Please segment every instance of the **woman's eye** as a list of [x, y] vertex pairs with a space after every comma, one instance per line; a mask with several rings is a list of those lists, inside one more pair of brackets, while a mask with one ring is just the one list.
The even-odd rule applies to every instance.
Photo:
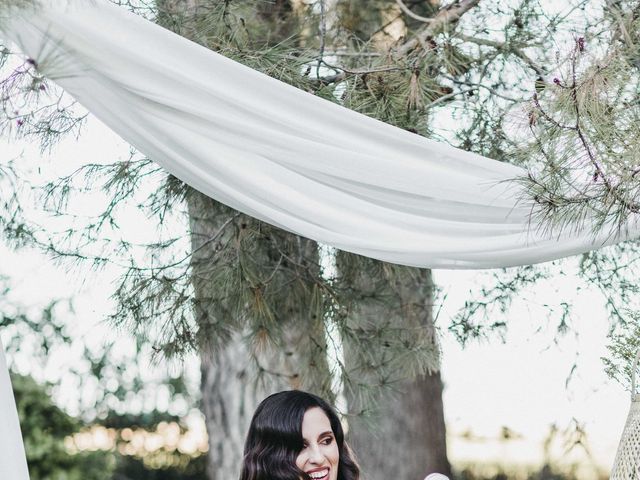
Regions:
[[333, 439], [334, 438], [329, 437], [325, 439], [324, 439], [322, 443], [325, 445], [330, 445], [332, 443]]

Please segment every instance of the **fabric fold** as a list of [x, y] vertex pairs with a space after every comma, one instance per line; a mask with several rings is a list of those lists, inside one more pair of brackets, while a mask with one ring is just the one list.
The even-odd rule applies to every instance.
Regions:
[[3, 347], [0, 340], [0, 478], [10, 480], [28, 480], [29, 477], [18, 416]]
[[580, 234], [570, 230], [552, 235], [531, 220], [525, 193], [515, 180], [525, 174], [522, 169], [418, 136], [352, 111], [271, 78], [213, 52], [103, 0], [40, 0], [36, 9], [9, 7], [0, 26], [2, 38], [15, 43], [22, 52], [35, 60], [41, 73], [52, 79], [125, 140], [179, 178], [214, 199], [271, 224], [337, 248], [391, 262], [420, 267], [482, 269], [538, 263], [578, 253], [637, 236], [637, 218], [618, 233], [593, 234], [588, 224]]

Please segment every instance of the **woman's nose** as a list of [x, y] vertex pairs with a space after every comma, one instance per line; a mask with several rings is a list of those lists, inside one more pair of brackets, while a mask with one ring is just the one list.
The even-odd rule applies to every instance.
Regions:
[[318, 445], [315, 446], [310, 446], [309, 449], [310, 449], [309, 454], [309, 460], [310, 462], [315, 464], [319, 464], [323, 463], [324, 459], [324, 456], [321, 451]]

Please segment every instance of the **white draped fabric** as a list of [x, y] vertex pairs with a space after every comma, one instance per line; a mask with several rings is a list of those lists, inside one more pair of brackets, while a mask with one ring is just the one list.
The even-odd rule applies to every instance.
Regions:
[[4, 38], [14, 41], [23, 52], [35, 60], [41, 72], [62, 87], [123, 138], [179, 178], [208, 195], [254, 217], [337, 248], [395, 263], [436, 268], [489, 268], [535, 263], [582, 252], [620, 239], [605, 234], [595, 237], [589, 232], [548, 237], [529, 223], [530, 205], [518, 201], [522, 190], [510, 180], [523, 175], [522, 169], [448, 146], [379, 122], [292, 87], [225, 58], [103, 0], [44, 0], [36, 10], [10, 9], [5, 14]]
[[28, 472], [18, 419], [12, 390], [2, 344], [0, 341], [0, 479], [7, 480], [28, 480]]
[[[419, 136], [369, 118], [265, 76], [195, 44], [103, 0], [43, 0], [37, 9], [6, 7], [0, 14], [0, 36], [34, 59], [40, 72], [61, 86], [120, 136], [174, 175], [204, 193], [236, 209], [280, 227], [340, 249], [395, 263], [435, 268], [490, 268], [536, 263], [582, 252], [637, 235], [637, 227], [630, 228], [618, 237], [567, 232], [549, 238], [535, 225], [530, 225], [530, 205], [521, 201], [521, 189], [512, 180], [524, 174], [522, 169], [473, 154]], [[12, 429], [3, 431], [0, 442], [20, 441], [5, 367], [0, 363], [0, 414]], [[2, 478], [26, 479], [19, 443], [3, 446], [17, 455], [2, 455], [3, 462], [16, 461], [16, 466], [0, 465], [16, 473]]]

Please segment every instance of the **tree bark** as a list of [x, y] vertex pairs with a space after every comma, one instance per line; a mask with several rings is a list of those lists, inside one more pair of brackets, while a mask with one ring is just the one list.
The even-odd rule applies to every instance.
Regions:
[[207, 455], [207, 479], [212, 480], [238, 479], [242, 462], [245, 436], [253, 413], [259, 402], [270, 393], [287, 388], [286, 383], [261, 384], [253, 380], [258, 373], [248, 359], [250, 358], [246, 343], [241, 334], [235, 333], [222, 349], [203, 349], [200, 356], [201, 362], [201, 410], [205, 417], [206, 428], [209, 438], [209, 449]]
[[349, 439], [363, 471], [363, 480], [382, 480], [390, 478], [422, 479], [430, 473], [441, 473], [453, 478], [447, 454], [446, 437], [442, 397], [443, 387], [440, 372], [434, 372], [402, 383], [394, 395], [387, 394], [379, 404], [380, 414], [373, 427], [368, 427], [361, 421], [356, 420], [350, 424]]
[[[241, 469], [245, 436], [252, 416], [259, 402], [267, 395], [290, 387], [286, 372], [281, 376], [260, 376], [246, 340], [246, 331], [232, 331], [222, 343], [213, 338], [200, 344], [201, 376], [201, 410], [204, 414], [209, 441], [209, 449], [207, 455], [207, 476], [209, 480], [224, 480], [238, 478]], [[206, 339], [206, 331], [211, 328], [211, 336], [216, 334], [214, 326], [220, 321], [219, 305], [215, 305], [216, 292], [211, 291], [211, 270], [216, 268], [216, 258], [221, 246], [234, 234], [233, 228], [229, 228], [229, 213], [220, 210], [229, 210], [199, 192], [191, 191], [187, 197], [192, 247], [192, 282], [194, 289], [194, 313], [199, 330]], [[266, 349], [258, 360], [261, 365], [272, 367], [276, 356]]]
[[[385, 391], [378, 401], [376, 413], [371, 420], [355, 417], [350, 421], [348, 437], [361, 466], [364, 480], [384, 480], [388, 478], [414, 479], [420, 480], [430, 473], [440, 473], [451, 476], [451, 469], [447, 454], [445, 421], [442, 397], [443, 387], [440, 372], [436, 370], [400, 382], [393, 386], [393, 391]], [[407, 328], [420, 327], [425, 335], [425, 341], [431, 341], [436, 349], [437, 343], [433, 319], [434, 287], [431, 270], [407, 268], [391, 275], [388, 281], [395, 294], [386, 307], [369, 308], [365, 306], [356, 313], [372, 319], [390, 318], [400, 326]], [[360, 406], [357, 399], [352, 397], [349, 401], [351, 411], [357, 412]], [[363, 268], [363, 276], [356, 283], [366, 282], [367, 274]], [[347, 361], [349, 361], [349, 347], [347, 343]]]

